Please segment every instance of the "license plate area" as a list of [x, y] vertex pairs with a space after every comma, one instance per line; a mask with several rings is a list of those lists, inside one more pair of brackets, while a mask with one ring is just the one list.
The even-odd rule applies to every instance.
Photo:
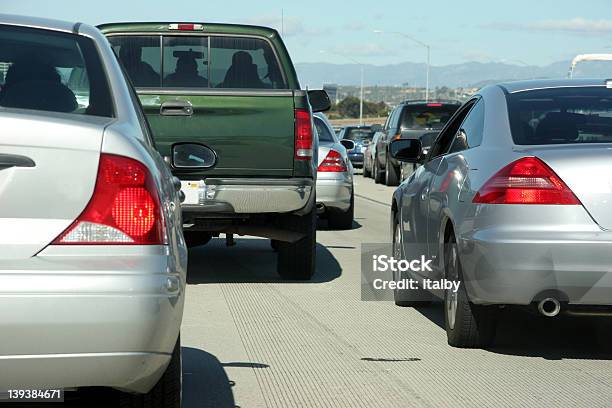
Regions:
[[181, 190], [185, 195], [185, 199], [182, 204], [189, 205], [197, 205], [202, 204], [204, 200], [206, 195], [207, 187], [203, 180], [196, 181], [181, 181]]

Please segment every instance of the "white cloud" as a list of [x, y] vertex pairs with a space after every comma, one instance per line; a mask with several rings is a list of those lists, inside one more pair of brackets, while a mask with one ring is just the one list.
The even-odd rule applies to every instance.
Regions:
[[607, 20], [603, 19], [597, 20], [590, 20], [578, 17], [578, 18], [563, 20], [544, 20], [528, 23], [505, 23], [489, 24], [484, 27], [488, 28], [506, 30], [524, 30], [550, 32], [560, 32], [580, 34], [595, 35], [606, 33], [612, 33], [612, 20]]
[[285, 37], [291, 37], [305, 35], [311, 36], [318, 35], [326, 35], [333, 31], [329, 28], [321, 27], [317, 28], [304, 24], [304, 20], [298, 17], [286, 16], [283, 18], [280, 16], [260, 16], [242, 20], [247, 24], [256, 25], [274, 28]]

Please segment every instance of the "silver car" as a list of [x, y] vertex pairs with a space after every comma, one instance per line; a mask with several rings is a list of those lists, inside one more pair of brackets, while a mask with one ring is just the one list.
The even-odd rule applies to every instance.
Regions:
[[319, 214], [328, 218], [329, 227], [337, 229], [352, 229], [354, 214], [353, 166], [347, 155], [347, 147], [354, 148], [354, 142], [346, 140], [340, 142], [326, 116], [321, 113], [316, 113], [313, 117], [319, 140], [317, 180], [316, 187], [317, 208]]
[[[427, 157], [421, 157], [419, 141], [401, 140], [393, 143], [391, 154], [405, 162], [418, 162], [423, 164], [394, 192], [391, 217], [395, 257], [410, 258], [423, 255], [432, 260], [431, 271], [398, 273], [396, 277], [409, 275], [422, 283], [418, 290], [395, 290], [396, 304], [407, 306], [428, 298], [431, 293], [444, 298], [446, 330], [449, 344], [461, 347], [483, 347], [493, 342], [499, 306], [520, 306], [549, 317], [564, 313], [576, 315], [611, 314], [612, 301], [612, 82], [603, 80], [561, 80], [511, 83], [487, 86], [460, 108], [438, 136]], [[459, 290], [448, 287], [425, 291], [423, 278], [459, 282]]]
[[75, 389], [92, 386], [111, 387], [123, 391], [123, 406], [179, 407], [181, 394], [181, 361], [179, 333], [183, 311], [187, 254], [181, 228], [180, 200], [168, 166], [154, 148], [145, 119], [105, 37], [97, 29], [84, 24], [0, 15], [0, 65], [9, 68], [0, 74], [0, 122], [2, 129], [0, 144], [0, 389]]

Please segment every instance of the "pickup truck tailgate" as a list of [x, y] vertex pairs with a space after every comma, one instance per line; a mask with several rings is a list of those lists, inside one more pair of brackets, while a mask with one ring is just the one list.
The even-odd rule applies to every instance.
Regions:
[[[280, 177], [293, 175], [294, 143], [294, 98], [293, 91], [288, 90], [221, 92], [212, 91], [193, 93], [169, 92], [148, 94], [145, 90], [137, 92], [153, 131], [157, 148], [163, 156], [170, 156], [172, 144], [178, 142], [196, 142], [206, 144], [218, 154], [218, 165], [213, 169], [204, 171], [206, 176], [235, 176]], [[201, 178], [203, 175], [193, 174], [193, 178]]]

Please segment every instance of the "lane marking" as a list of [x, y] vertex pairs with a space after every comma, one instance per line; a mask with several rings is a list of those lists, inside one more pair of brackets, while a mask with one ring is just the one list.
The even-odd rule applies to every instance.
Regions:
[[374, 199], [355, 193], [355, 196], [368, 201], [381, 205], [391, 208], [391, 205]]

